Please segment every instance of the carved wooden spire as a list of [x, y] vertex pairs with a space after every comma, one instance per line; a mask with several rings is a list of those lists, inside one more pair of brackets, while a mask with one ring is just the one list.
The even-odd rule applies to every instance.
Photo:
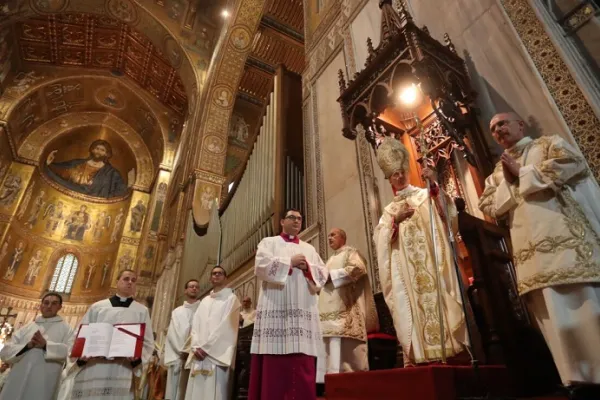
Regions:
[[444, 42], [446, 47], [451, 51], [456, 54], [456, 49], [451, 40], [447, 32], [444, 35]]
[[370, 37], [368, 37], [367, 40], [367, 44], [368, 56], [365, 63], [365, 66], [369, 64], [375, 55], [375, 52], [372, 41]]
[[399, 12], [397, 12], [393, 9], [392, 0], [380, 0], [379, 5], [382, 11], [381, 32], [381, 43], [384, 47], [389, 41], [392, 36], [396, 35], [405, 24], [412, 21], [412, 17], [406, 8], [403, 1], [400, 1]]
[[347, 86], [346, 83], [344, 76], [343, 70], [341, 69], [339, 69], [338, 74], [339, 83], [340, 93], [343, 93], [345, 90]]

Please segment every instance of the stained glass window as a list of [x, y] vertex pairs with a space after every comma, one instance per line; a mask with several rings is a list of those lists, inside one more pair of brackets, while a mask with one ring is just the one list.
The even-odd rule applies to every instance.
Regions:
[[58, 260], [50, 285], [49, 290], [52, 291], [69, 294], [71, 290], [74, 279], [78, 266], [78, 259], [73, 253], [67, 253]]

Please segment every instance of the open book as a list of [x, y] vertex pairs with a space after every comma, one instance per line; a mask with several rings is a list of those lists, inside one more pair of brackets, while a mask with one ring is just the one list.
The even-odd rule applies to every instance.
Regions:
[[104, 357], [110, 359], [118, 357], [135, 358], [141, 358], [145, 331], [145, 324], [121, 324], [99, 323], [81, 324], [71, 352], [71, 357], [75, 358], [90, 357]]

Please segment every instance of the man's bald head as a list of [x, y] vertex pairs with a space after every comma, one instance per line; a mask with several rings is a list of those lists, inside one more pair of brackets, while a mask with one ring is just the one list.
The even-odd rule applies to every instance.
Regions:
[[346, 244], [347, 236], [345, 231], [339, 228], [332, 228], [328, 236], [328, 241], [329, 245], [334, 251], [337, 250], [342, 247]]
[[525, 124], [522, 118], [517, 114], [513, 112], [508, 112], [504, 113], [498, 113], [490, 120], [490, 131], [495, 140], [505, 149], [511, 148], [525, 136]]

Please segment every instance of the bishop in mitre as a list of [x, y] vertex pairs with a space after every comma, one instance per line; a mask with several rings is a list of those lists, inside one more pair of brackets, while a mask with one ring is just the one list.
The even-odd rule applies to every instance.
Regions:
[[70, 399], [103, 400], [133, 400], [136, 396], [134, 379], [140, 379], [145, 366], [151, 359], [154, 349], [154, 343], [152, 325], [148, 309], [133, 299], [136, 290], [137, 276], [133, 270], [125, 269], [119, 273], [117, 280], [117, 290], [115, 295], [109, 298], [92, 304], [81, 320], [80, 325], [100, 322], [113, 324], [145, 324], [145, 331], [141, 358], [135, 359], [115, 359], [111, 360], [103, 358], [78, 359], [75, 365], [71, 366], [74, 377], [73, 387]]
[[465, 321], [460, 294], [459, 282], [455, 272], [452, 249], [447, 234], [441, 196], [445, 196], [449, 222], [455, 226], [457, 212], [451, 198], [441, 190], [435, 181], [435, 172], [425, 167], [422, 175], [432, 183], [432, 194], [435, 198], [433, 218], [437, 245], [435, 251], [431, 230], [429, 200], [429, 190], [413, 186], [409, 182], [409, 153], [402, 143], [394, 138], [386, 137], [377, 150], [377, 160], [386, 178], [391, 184], [395, 196], [392, 202], [386, 206], [374, 234], [378, 259], [380, 279], [385, 300], [389, 308], [403, 353], [405, 366], [433, 362], [442, 360], [442, 340], [439, 314], [437, 277], [434, 250], [439, 256], [439, 270], [445, 338], [445, 357], [449, 358], [460, 354], [468, 342]]
[[62, 307], [62, 297], [56, 293], [47, 293], [42, 299], [40, 307], [41, 316], [34, 321], [15, 331], [10, 339], [0, 351], [0, 358], [2, 362], [12, 365], [10, 372], [0, 393], [0, 400], [48, 400], [55, 399], [57, 394], [62, 370], [68, 355], [68, 344], [71, 334], [71, 328], [57, 313]]
[[182, 305], [174, 309], [171, 314], [171, 321], [168, 328], [165, 345], [164, 358], [164, 364], [168, 370], [166, 391], [165, 398], [168, 400], [183, 400], [189, 376], [189, 372], [184, 369], [184, 364], [188, 357], [188, 353], [184, 351], [184, 347], [189, 336], [193, 317], [200, 303], [197, 298], [200, 290], [199, 281], [194, 278], [185, 283], [184, 294], [186, 299]]
[[210, 278], [213, 288], [209, 295], [202, 300], [193, 318], [191, 333], [191, 352], [186, 364], [190, 371], [185, 400], [231, 400], [231, 394], [234, 363], [239, 325], [239, 316], [241, 305], [233, 290], [226, 287], [227, 279], [226, 272], [221, 266], [216, 266], [212, 269]]
[[[492, 218], [506, 219], [509, 224], [519, 291], [540, 329], [551, 351], [562, 381], [567, 386], [578, 386], [582, 384], [600, 384], [600, 269], [600, 191], [582, 155], [559, 136], [545, 136], [535, 139], [525, 136], [523, 119], [513, 113], [502, 113], [491, 118], [490, 127], [493, 137], [505, 150], [493, 173], [486, 180], [486, 185], [478, 207]], [[596, 389], [596, 394], [589, 398], [600, 398], [600, 390]]]
[[358, 250], [346, 244], [347, 236], [345, 231], [338, 228], [333, 228], [328, 235], [328, 243], [334, 253], [325, 264], [329, 272], [329, 279], [319, 294], [319, 309], [322, 333], [325, 346], [325, 355], [317, 358], [317, 383], [324, 383], [324, 374], [332, 374], [369, 370], [368, 360], [367, 333], [378, 331], [378, 321], [376, 308], [367, 272], [366, 261]]

